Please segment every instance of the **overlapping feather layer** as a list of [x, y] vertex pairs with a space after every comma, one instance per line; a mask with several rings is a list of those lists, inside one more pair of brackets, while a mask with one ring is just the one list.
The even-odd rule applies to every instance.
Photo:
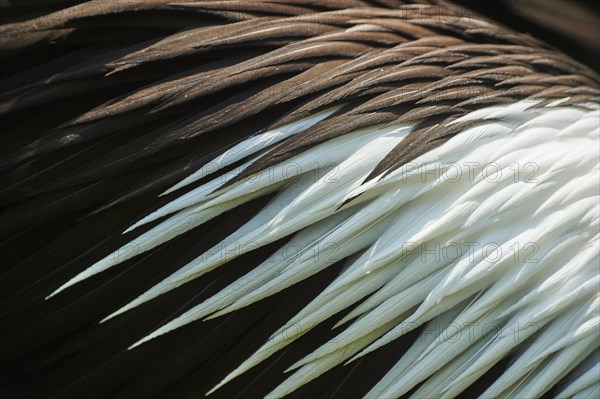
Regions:
[[[265, 152], [268, 145], [290, 138], [335, 113], [333, 108], [246, 140], [211, 162], [214, 179], [192, 190], [133, 225], [128, 231], [168, 215], [165, 219], [130, 243], [137, 251], [117, 250], [62, 286], [54, 294], [86, 278], [121, 263], [258, 196], [278, 192], [271, 202], [235, 233], [109, 317], [114, 317], [204, 274], [253, 249], [293, 234], [291, 241], [243, 277], [139, 341], [133, 347], [198, 319], [218, 317], [270, 296], [346, 258], [347, 265], [337, 279], [214, 389], [245, 372], [337, 313], [345, 312], [338, 336], [294, 364], [292, 375], [269, 395], [274, 398], [288, 394], [337, 365], [359, 358], [424, 325], [422, 335], [366, 397], [401, 397], [422, 382], [413, 397], [455, 397], [503, 358], [513, 354], [511, 366], [482, 396], [536, 397], [574, 369], [570, 383], [563, 387], [563, 397], [586, 396], [598, 391], [599, 295], [599, 155], [600, 112], [595, 105], [561, 107], [561, 100], [541, 106], [539, 101], [523, 101], [512, 104], [485, 107], [453, 122], [480, 121], [441, 145], [399, 168], [373, 179], [367, 179], [377, 164], [414, 129], [410, 123], [373, 126], [321, 143], [264, 172], [223, 186], [231, 176], [214, 172], [243, 159], [242, 170]], [[203, 176], [201, 169], [168, 191], [174, 191]]]

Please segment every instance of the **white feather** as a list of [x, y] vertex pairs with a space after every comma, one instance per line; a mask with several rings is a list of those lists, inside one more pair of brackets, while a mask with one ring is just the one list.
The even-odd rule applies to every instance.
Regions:
[[[537, 397], [570, 372], [574, 375], [559, 397], [596, 394], [599, 381], [597, 359], [583, 370], [582, 363], [598, 346], [600, 319], [599, 313], [599, 157], [600, 112], [595, 104], [579, 107], [561, 106], [564, 100], [539, 108], [540, 100], [482, 108], [454, 121], [482, 120], [487, 122], [468, 129], [402, 167], [365, 182], [375, 166], [412, 131], [411, 125], [374, 126], [326, 141], [273, 168], [272, 172], [248, 178], [219, 189], [231, 177], [219, 174], [219, 168], [247, 158], [244, 169], [269, 146], [307, 129], [337, 111], [333, 108], [287, 126], [253, 136], [215, 159], [214, 179], [176, 199], [132, 226], [129, 230], [168, 215], [167, 219], [61, 286], [51, 296], [84, 279], [123, 262], [260, 195], [278, 192], [268, 205], [229, 237], [107, 318], [118, 315], [213, 270], [234, 257], [287, 236], [299, 249], [293, 258], [287, 257], [285, 246], [246, 275], [131, 346], [135, 346], [198, 319], [216, 317], [251, 304], [295, 284], [347, 257], [346, 268], [330, 285], [210, 392], [255, 366], [334, 315], [354, 306], [337, 324], [338, 328], [352, 320], [337, 336], [290, 366], [295, 372], [269, 395], [279, 399], [335, 366], [359, 358], [426, 324], [423, 334], [368, 394], [368, 398], [401, 396], [422, 382], [413, 397], [455, 397], [502, 359], [512, 355], [511, 365], [489, 388], [483, 397]], [[166, 192], [171, 193], [207, 174], [206, 168], [197, 171]], [[290, 165], [299, 168], [298, 176], [285, 175]], [[325, 173], [317, 179], [312, 172], [319, 169]], [[326, 250], [335, 247], [335, 256]]]

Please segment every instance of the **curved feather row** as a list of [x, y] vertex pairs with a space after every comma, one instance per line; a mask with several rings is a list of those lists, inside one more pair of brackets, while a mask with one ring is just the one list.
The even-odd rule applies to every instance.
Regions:
[[[346, 267], [328, 286], [210, 392], [255, 367], [335, 315], [342, 314], [337, 336], [289, 366], [290, 375], [268, 397], [283, 397], [340, 364], [350, 363], [418, 329], [420, 336], [366, 397], [456, 397], [500, 361], [510, 357], [511, 364], [481, 397], [539, 397], [562, 379], [561, 397], [592, 397], [598, 390], [599, 294], [600, 106], [597, 75], [527, 35], [518, 34], [445, 2], [332, 1], [323, 6], [311, 1], [187, 2], [154, 0], [118, 2], [93, 1], [2, 27], [3, 48], [14, 53], [51, 41], [71, 45], [76, 38], [89, 46], [95, 24], [110, 26], [114, 16], [165, 11], [169, 17], [129, 39], [115, 37], [84, 54], [69, 51], [35, 70], [15, 74], [5, 83], [0, 112], [9, 116], [57, 101], [112, 89], [119, 91], [56, 124], [5, 156], [1, 166], [6, 175], [0, 196], [3, 203], [32, 198], [10, 209], [4, 229], [13, 229], [41, 215], [49, 219], [66, 211], [83, 190], [92, 204], [95, 190], [124, 170], [155, 165], [155, 173], [123, 192], [114, 191], [98, 211], [157, 190], [157, 206], [123, 229], [123, 243], [51, 292], [46, 300], [91, 277], [126, 262], [251, 201], [270, 196], [268, 203], [232, 234], [107, 317], [104, 322], [155, 299], [250, 252], [283, 239], [290, 240], [242, 277], [131, 345], [131, 349], [194, 321], [219, 317], [265, 299], [342, 261]], [[133, 19], [123, 29], [146, 27], [152, 19]], [[43, 88], [44, 96], [31, 96]]]
[[[504, 356], [519, 348], [523, 353], [485, 395], [538, 396], [598, 346], [598, 208], [599, 150], [592, 144], [598, 140], [600, 111], [590, 103], [590, 109], [560, 106], [561, 100], [550, 106], [539, 108], [536, 101], [484, 108], [455, 122], [478, 118], [481, 123], [456, 135], [446, 143], [383, 178], [362, 184], [383, 156], [409, 136], [411, 125], [367, 128], [313, 147], [266, 173], [218, 190], [223, 181], [220, 176], [178, 198], [141, 221], [138, 225], [175, 213], [130, 243], [137, 249], [127, 255], [121, 248], [69, 282], [63, 288], [107, 268], [147, 250], [243, 202], [272, 191], [280, 192], [264, 209], [231, 236], [112, 315], [107, 320], [206, 273], [249, 250], [295, 233], [293, 240], [245, 276], [217, 294], [173, 320], [133, 346], [201, 318], [220, 316], [273, 294], [353, 254], [360, 254], [327, 289], [276, 333], [256, 353], [225, 379], [224, 383], [264, 360], [331, 316], [359, 303], [339, 324], [357, 319], [336, 338], [291, 367], [297, 371], [272, 394], [273, 398], [283, 396], [336, 365], [365, 354], [426, 323], [437, 331], [433, 341], [425, 334], [378, 385], [368, 394], [373, 397], [397, 397], [409, 391], [416, 384], [434, 375], [416, 392], [417, 397], [456, 396]], [[324, 176], [317, 180], [312, 172], [318, 161], [328, 161]], [[334, 110], [286, 127], [309, 126]], [[291, 244], [303, 250], [294, 257], [285, 256]], [[296, 175], [288, 176], [291, 165]], [[227, 165], [227, 154], [220, 159]]]

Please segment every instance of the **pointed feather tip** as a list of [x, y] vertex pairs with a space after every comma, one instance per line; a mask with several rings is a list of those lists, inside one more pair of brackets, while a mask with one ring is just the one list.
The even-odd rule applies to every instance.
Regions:
[[361, 195], [362, 194], [358, 194], [354, 196], [350, 196], [343, 200], [343, 202], [335, 209], [335, 213], [339, 211], [347, 205], [349, 204]]
[[51, 293], [47, 296], [46, 295], [45, 300], [48, 300], [52, 298], [63, 291], [84, 279], [82, 278], [77, 278], [80, 276], [78, 275], [65, 283]]
[[[129, 347], [128, 346], [128, 350], [134, 349], [135, 347], [139, 346], [144, 343], [175, 330], [181, 327], [189, 324], [200, 319], [202, 317], [197, 314], [198, 313], [190, 315], [191, 311], [188, 311], [179, 316], [155, 330], [138, 341]], [[209, 316], [202, 321], [208, 320], [212, 317]]]
[[173, 192], [186, 185], [188, 183], [185, 183], [185, 182], [187, 178], [186, 178], [174, 185], [168, 189], [159, 194], [158, 197], [162, 197], [172, 193]]
[[341, 204], [337, 207], [335, 211], [337, 212], [353, 202], [374, 186], [385, 177], [385, 172], [378, 175], [373, 178], [365, 177], [361, 184], [350, 192], [344, 199]]
[[203, 171], [203, 167], [201, 167], [197, 170], [193, 171], [187, 176], [182, 179], [158, 195], [159, 198], [168, 195], [177, 191], [182, 188], [187, 186], [197, 181], [205, 175], [199, 172]]
[[361, 185], [352, 191], [345, 197], [341, 203], [335, 210], [336, 213], [349, 205], [353, 202], [361, 196], [367, 191], [364, 187], [365, 186]]
[[146, 342], [152, 339], [153, 338], [147, 338], [150, 336], [148, 336], [144, 338], [131, 345], [127, 348], [128, 351], [132, 350]]
[[292, 371], [296, 370], [310, 362], [306, 362], [305, 363], [304, 358], [299, 360], [284, 370], [284, 373], [288, 373]]
[[135, 308], [150, 301], [166, 292], [163, 287], [162, 289], [151, 289], [142, 294], [119, 309], [106, 317], [98, 323], [101, 324], [119, 315]]
[[373, 349], [369, 350], [369, 346], [358, 353], [345, 362], [344, 363], [343, 365], [346, 366], [353, 362], [370, 353], [372, 350]]
[[58, 289], [57, 289], [48, 295], [44, 298], [46, 301], [52, 298], [62, 291], [64, 289], [61, 287]]
[[236, 372], [236, 370], [234, 370], [234, 371], [225, 377], [220, 383], [215, 386], [205, 394], [205, 396], [209, 396], [210, 395], [216, 391], [235, 378], [241, 374], [240, 372]]
[[133, 301], [128, 304], [127, 305], [122, 307], [116, 311], [110, 314], [101, 320], [98, 324], [103, 324], [103, 323], [112, 319], [115, 317], [120, 315], [132, 309], [138, 305], [131, 306], [133, 305], [131, 304], [135, 302]]
[[303, 365], [298, 365], [299, 362], [297, 362], [293, 364], [286, 369], [285, 368], [284, 373], [288, 373], [295, 370]]
[[120, 234], [124, 235], [132, 232], [140, 227], [144, 226], [166, 216], [172, 216], [180, 210], [168, 212], [170, 213], [161, 212], [172, 203], [170, 203], [156, 210], [145, 216], [129, 227]]
[[336, 323], [331, 329], [334, 330], [340, 327], [345, 324], [357, 316], [352, 315], [352, 313], [349, 313]]
[[145, 224], [145, 222], [144, 222], [146, 218], [144, 218], [139, 221], [135, 223], [122, 232], [121, 235], [124, 235], [129, 233], [141, 226]]
[[116, 201], [110, 201], [106, 202], [101, 206], [88, 213], [84, 216], [85, 218], [97, 215], [98, 214], [116, 205], [121, 201], [118, 200], [114, 200]]
[[221, 383], [220, 383], [207, 392], [206, 391], [205, 396], [209, 396], [210, 395], [220, 388], [225, 384]]
[[156, 330], [150, 334], [139, 340], [127, 348], [127, 350], [132, 350], [137, 347], [143, 344], [169, 332], [174, 329], [172, 328], [166, 328], [169, 324], [166, 325]]
[[114, 62], [113, 62], [108, 65], [111, 69], [111, 70], [105, 73], [105, 76], [111, 76], [115, 74], [119, 73], [137, 66], [141, 63], [137, 62], [128, 62], [123, 60], [119, 60]]
[[213, 313], [203, 319], [203, 321], [213, 320], [214, 319], [232, 312], [237, 310], [239, 309], [232, 306], [234, 305], [230, 305]]

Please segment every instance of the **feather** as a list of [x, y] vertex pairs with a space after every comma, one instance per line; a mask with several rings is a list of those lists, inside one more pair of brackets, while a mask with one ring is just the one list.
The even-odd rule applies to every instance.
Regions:
[[[131, 0], [116, 3], [55, 0], [28, 17], [11, 19], [1, 26], [3, 58], [17, 63], [3, 79], [0, 112], [11, 129], [1, 156], [2, 249], [17, 262], [3, 273], [2, 317], [11, 326], [1, 352], [19, 359], [31, 375], [49, 373], [44, 379], [53, 397], [114, 394], [144, 396], [250, 395], [249, 387], [266, 397], [323, 396], [319, 382], [353, 364], [338, 386], [354, 384], [349, 377], [382, 356], [390, 359], [357, 390], [369, 397], [461, 397], [486, 377], [493, 376], [478, 393], [483, 397], [583, 397], [598, 392], [599, 223], [600, 133], [599, 77], [593, 71], [532, 36], [514, 31], [445, 1], [344, 0], [319, 3], [311, 0], [195, 1]], [[58, 265], [12, 251], [30, 252], [34, 244], [51, 252], [73, 241], [74, 251], [56, 255]], [[230, 340], [211, 342], [230, 328], [234, 331]], [[261, 383], [268, 370], [273, 375], [268, 384]], [[36, 340], [33, 330], [49, 332]]]

